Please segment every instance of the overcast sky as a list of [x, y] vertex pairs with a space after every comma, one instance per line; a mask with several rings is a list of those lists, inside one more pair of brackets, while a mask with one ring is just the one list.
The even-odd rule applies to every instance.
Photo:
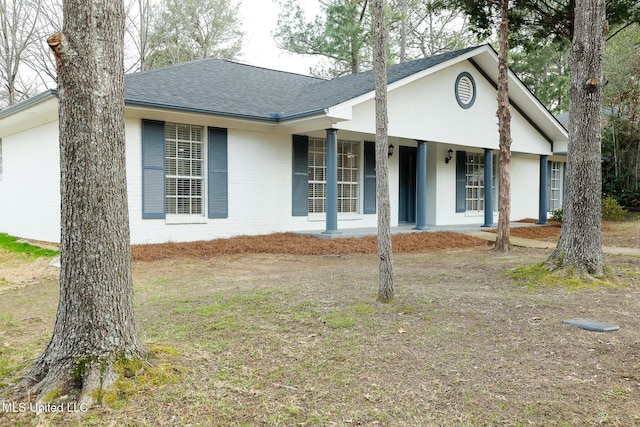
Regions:
[[[280, 7], [275, 0], [241, 0], [241, 10], [243, 18], [243, 29], [245, 33], [243, 55], [238, 61], [262, 67], [303, 74], [309, 74], [309, 67], [318, 61], [317, 57], [290, 54], [278, 48], [274, 42], [272, 34], [276, 27]], [[319, 13], [319, 2], [315, 0], [297, 0], [305, 9], [306, 19], [310, 20]]]
[[[243, 21], [242, 28], [245, 33], [242, 57], [238, 58], [237, 62], [245, 63], [257, 66], [307, 75], [309, 74], [309, 67], [314, 65], [319, 61], [318, 57], [291, 54], [278, 48], [275, 43], [272, 34], [276, 27], [280, 7], [276, 0], [237, 0], [241, 5], [241, 14]], [[304, 8], [307, 20], [314, 18], [320, 11], [318, 0], [297, 0]], [[31, 76], [32, 72], [22, 65], [21, 72], [24, 77], [30, 79], [35, 77]], [[55, 83], [48, 80], [44, 85], [50, 88], [55, 88]], [[36, 82], [41, 85], [40, 80]]]

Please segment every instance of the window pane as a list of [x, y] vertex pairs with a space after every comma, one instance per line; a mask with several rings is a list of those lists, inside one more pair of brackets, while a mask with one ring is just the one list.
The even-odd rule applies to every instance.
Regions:
[[177, 164], [177, 175], [190, 175], [190, 161], [188, 160], [182, 159], [178, 159]]
[[202, 128], [200, 127], [191, 127], [191, 140], [198, 141], [202, 141]]
[[177, 134], [176, 138], [179, 140], [184, 140], [188, 141], [191, 140], [191, 127], [187, 125], [178, 125], [177, 128]]
[[195, 176], [203, 176], [203, 163], [202, 161], [194, 160], [192, 164], [192, 174]]
[[169, 158], [174, 158], [176, 157], [177, 149], [176, 143], [173, 141], [167, 141], [166, 146], [166, 156]]
[[176, 179], [166, 179], [166, 190], [167, 194], [176, 194], [176, 187], [177, 189]]
[[174, 198], [167, 198], [166, 201], [166, 210], [167, 214], [174, 214], [176, 213], [175, 200]]
[[203, 159], [203, 144], [192, 144], [192, 154], [194, 159], [201, 160]]
[[188, 202], [189, 204], [189, 199], [183, 197], [179, 197], [178, 199], [177, 197], [177, 213], [181, 214], [185, 214], [189, 213], [189, 207]]
[[194, 198], [192, 199], [191, 212], [193, 214], [202, 214], [202, 202], [201, 198]]
[[177, 173], [177, 168], [176, 159], [172, 158], [167, 158], [166, 161], [166, 174], [169, 175], [176, 175]]
[[196, 180], [192, 182], [193, 184], [193, 188], [192, 192], [193, 194], [198, 196], [202, 196], [203, 182], [202, 180]]

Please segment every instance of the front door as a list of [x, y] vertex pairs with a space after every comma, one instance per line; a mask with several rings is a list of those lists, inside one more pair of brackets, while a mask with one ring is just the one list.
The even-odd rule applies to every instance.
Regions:
[[411, 147], [399, 146], [399, 204], [398, 221], [401, 223], [415, 223], [416, 213], [416, 181], [417, 151], [415, 147]]

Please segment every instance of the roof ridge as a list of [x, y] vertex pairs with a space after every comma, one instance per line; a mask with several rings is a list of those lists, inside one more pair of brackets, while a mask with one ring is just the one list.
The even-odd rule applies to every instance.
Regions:
[[305, 74], [295, 72], [280, 70], [269, 68], [253, 64], [241, 62], [237, 60], [220, 59], [228, 63], [235, 64], [254, 68], [266, 70], [268, 71], [305, 77], [321, 81], [327, 81], [327, 79], [322, 78]]
[[221, 58], [208, 57], [210, 58], [203, 58], [171, 64], [160, 67], [134, 71], [125, 75], [125, 77], [151, 74], [159, 72], [168, 69], [182, 68], [182, 67], [198, 62], [203, 62], [213, 60], [221, 60]]
[[145, 70], [137, 71], [127, 74], [126, 76], [146, 75], [163, 71], [169, 69], [181, 68], [199, 63], [206, 62], [218, 61], [236, 65], [278, 73], [293, 75], [321, 81], [328, 81], [327, 79], [294, 72], [279, 70], [257, 65], [241, 62], [238, 60], [232, 60], [223, 58], [211, 57], [201, 58], [188, 61], [180, 62], [156, 68], [153, 68]]

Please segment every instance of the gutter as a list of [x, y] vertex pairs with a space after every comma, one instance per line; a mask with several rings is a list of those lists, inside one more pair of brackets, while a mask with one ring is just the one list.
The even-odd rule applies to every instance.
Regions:
[[320, 114], [327, 114], [327, 109], [323, 108], [312, 111], [290, 115], [286, 115], [281, 112], [270, 113], [269, 117], [252, 115], [246, 114], [230, 113], [196, 108], [176, 106], [169, 105], [144, 101], [139, 101], [127, 100], [125, 97], [125, 105], [166, 110], [186, 112], [191, 113], [212, 115], [224, 117], [275, 123], [280, 123], [296, 119], [308, 117]]
[[57, 89], [50, 89], [19, 103], [0, 111], [0, 119], [10, 116], [47, 100], [52, 97], [57, 97]]
[[[269, 117], [244, 114], [231, 113], [186, 107], [182, 107], [150, 102], [130, 100], [125, 98], [125, 106], [134, 106], [159, 109], [211, 115], [248, 120], [276, 123], [280, 123], [321, 114], [327, 114], [327, 109], [323, 108], [311, 111], [289, 115], [280, 112], [274, 113], [270, 113]], [[11, 116], [36, 105], [46, 101], [53, 97], [57, 97], [58, 93], [57, 89], [50, 89], [12, 106], [6, 108], [0, 111], [0, 119]]]

